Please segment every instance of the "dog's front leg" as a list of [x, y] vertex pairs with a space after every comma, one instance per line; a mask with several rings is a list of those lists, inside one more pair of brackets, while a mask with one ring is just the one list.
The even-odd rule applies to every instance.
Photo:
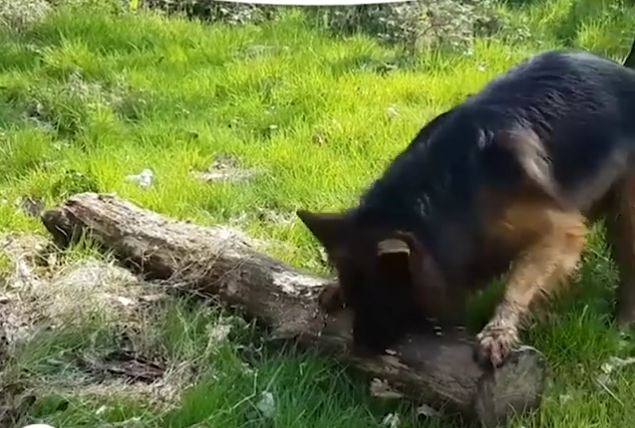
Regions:
[[[541, 297], [551, 296], [558, 288], [576, 269], [586, 242], [587, 228], [583, 217], [577, 212], [571, 213], [546, 209], [539, 211], [540, 218], [535, 218], [535, 223], [543, 226], [540, 234], [515, 262], [511, 270], [503, 300], [498, 306], [493, 317], [477, 336], [477, 357], [481, 363], [489, 362], [495, 367], [501, 366], [508, 354], [519, 344], [519, 332], [523, 322], [528, 319], [531, 312], [530, 307]], [[508, 226], [514, 228], [513, 223]]]

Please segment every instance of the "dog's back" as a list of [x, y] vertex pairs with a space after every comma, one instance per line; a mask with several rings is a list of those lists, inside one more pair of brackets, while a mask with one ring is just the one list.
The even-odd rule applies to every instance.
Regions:
[[[624, 174], [632, 164], [632, 156], [635, 146], [635, 72], [609, 60], [585, 53], [565, 53], [551, 52], [535, 57], [489, 85], [484, 91], [466, 102], [464, 107], [488, 133], [494, 135], [493, 142], [510, 146], [520, 161], [525, 163], [524, 170], [542, 186], [562, 202], [584, 211], [589, 210], [608, 190], [614, 181]], [[493, 177], [495, 181], [504, 177]]]
[[[458, 106], [440, 115], [423, 128], [412, 142], [362, 198], [361, 212], [377, 220], [383, 212], [394, 221], [424, 192], [427, 198], [435, 198], [433, 187], [441, 188], [439, 171], [448, 172], [450, 163], [454, 165], [452, 174], [464, 177], [454, 182], [469, 181], [511, 191], [528, 179], [561, 203], [587, 212], [607, 192], [612, 183], [630, 167], [635, 146], [635, 72], [611, 61], [586, 53], [549, 52], [537, 56], [513, 69]], [[469, 189], [447, 188], [436, 197], [469, 200]], [[417, 183], [425, 183], [426, 189], [417, 187]]]

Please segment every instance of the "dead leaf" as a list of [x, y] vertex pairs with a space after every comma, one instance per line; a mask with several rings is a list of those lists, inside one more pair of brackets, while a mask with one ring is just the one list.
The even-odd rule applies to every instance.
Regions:
[[270, 419], [275, 415], [275, 401], [272, 393], [267, 391], [261, 392], [261, 397], [258, 403], [256, 404], [256, 408], [260, 411], [265, 418]]
[[430, 406], [426, 404], [421, 404], [421, 405], [417, 407], [416, 412], [417, 416], [434, 417], [438, 417], [440, 416], [440, 412]]
[[120, 304], [125, 307], [134, 305], [135, 301], [129, 298], [122, 296], [115, 296], [114, 299]]
[[627, 366], [635, 363], [635, 357], [624, 359], [619, 357], [611, 356], [608, 361], [602, 364], [600, 368], [603, 373], [598, 376], [597, 380], [604, 386], [608, 385], [612, 382], [611, 375], [613, 372]]
[[158, 302], [164, 300], [168, 297], [166, 294], [151, 294], [147, 295], [143, 295], [139, 297], [140, 300], [147, 303], [153, 303]]
[[213, 326], [209, 329], [209, 339], [215, 343], [219, 343], [225, 341], [229, 335], [231, 331], [232, 327], [230, 324], [220, 323]]
[[386, 415], [382, 421], [382, 425], [386, 426], [390, 428], [398, 428], [400, 425], [401, 421], [399, 415], [396, 413], [390, 413]]
[[312, 140], [314, 144], [321, 146], [325, 145], [327, 141], [326, 137], [321, 133], [317, 133], [313, 135]]
[[378, 378], [373, 378], [370, 385], [370, 390], [371, 396], [383, 399], [393, 399], [402, 398], [404, 394], [402, 394], [397, 391], [393, 390], [387, 382]]
[[394, 119], [398, 117], [400, 115], [398, 110], [397, 110], [396, 106], [392, 105], [387, 108], [387, 113], [390, 119]]
[[87, 356], [83, 356], [80, 360], [87, 370], [97, 375], [124, 378], [132, 382], [136, 382], [151, 383], [163, 376], [165, 369], [156, 363], [147, 360], [141, 356], [128, 351], [115, 351], [103, 357]]
[[635, 364], [635, 357], [632, 357], [625, 359], [613, 356], [609, 358], [608, 362], [604, 363], [601, 368], [604, 372], [608, 374], [615, 370], [615, 369], [619, 369], [632, 364]]

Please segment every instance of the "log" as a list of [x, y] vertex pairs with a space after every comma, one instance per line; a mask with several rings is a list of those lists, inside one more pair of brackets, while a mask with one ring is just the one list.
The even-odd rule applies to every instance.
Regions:
[[70, 245], [82, 236], [89, 236], [124, 263], [152, 279], [161, 279], [170, 284], [216, 298], [228, 306], [237, 308], [268, 326], [275, 338], [295, 341], [339, 360], [375, 378], [383, 379], [405, 397], [419, 403], [442, 407], [446, 412], [457, 413], [465, 420], [479, 421], [485, 428], [505, 424], [511, 415], [539, 408], [546, 379], [546, 360], [537, 349], [525, 346], [513, 353], [504, 366], [496, 370], [484, 369], [473, 361], [473, 340], [461, 332], [409, 335], [382, 355], [371, 356], [355, 353], [351, 346], [351, 315], [346, 311], [328, 315], [319, 308], [317, 297], [322, 286], [333, 281], [303, 272], [257, 251], [247, 238], [224, 227], [205, 227], [173, 220], [112, 195], [85, 193], [74, 196], [58, 207], [43, 213], [42, 221], [59, 246]]

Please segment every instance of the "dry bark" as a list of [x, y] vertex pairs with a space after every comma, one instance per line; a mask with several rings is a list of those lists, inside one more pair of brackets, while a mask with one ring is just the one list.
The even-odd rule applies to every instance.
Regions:
[[495, 371], [485, 370], [472, 360], [472, 341], [458, 333], [442, 335], [410, 335], [382, 356], [362, 356], [351, 352], [350, 313], [343, 311], [335, 315], [327, 315], [318, 307], [317, 296], [321, 286], [331, 281], [305, 273], [256, 251], [243, 236], [220, 227], [204, 227], [172, 220], [111, 195], [79, 194], [58, 207], [43, 214], [42, 220], [59, 245], [67, 246], [86, 233], [123, 261], [151, 278], [169, 279], [172, 283], [209, 296], [216, 296], [224, 303], [238, 308], [272, 328], [274, 337], [294, 340], [337, 358], [374, 377], [387, 380], [393, 388], [414, 401], [441, 406], [488, 426], [504, 423], [510, 415], [538, 408], [545, 382], [546, 364], [541, 352], [525, 346], [515, 353], [502, 368]]

